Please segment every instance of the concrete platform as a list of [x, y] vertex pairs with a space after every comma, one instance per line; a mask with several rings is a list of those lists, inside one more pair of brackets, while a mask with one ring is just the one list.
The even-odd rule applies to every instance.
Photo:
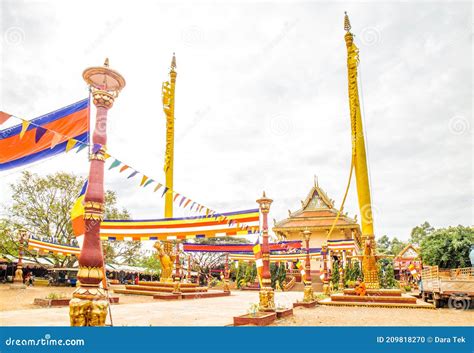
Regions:
[[[367, 289], [367, 296], [396, 296], [400, 297], [402, 295], [402, 291], [399, 289]], [[351, 288], [347, 289], [344, 289], [343, 293], [345, 294], [343, 295], [356, 295], [355, 289]]]
[[339, 306], [352, 306], [369, 307], [392, 308], [403, 308], [426, 309], [434, 309], [436, 308], [432, 305], [424, 302], [420, 300], [416, 300], [415, 303], [411, 302], [399, 303], [388, 302], [376, 301], [345, 301], [341, 298], [342, 299], [334, 301], [329, 298], [321, 300], [317, 302], [322, 305]]
[[334, 294], [330, 297], [332, 301], [340, 302], [338, 301], [349, 302], [362, 302], [385, 303], [391, 303], [412, 304], [416, 304], [417, 300], [416, 298], [411, 296], [405, 295], [371, 295], [362, 296], [356, 295]]

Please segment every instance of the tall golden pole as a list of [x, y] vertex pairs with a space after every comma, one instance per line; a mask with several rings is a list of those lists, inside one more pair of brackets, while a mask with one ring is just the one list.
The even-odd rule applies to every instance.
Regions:
[[170, 80], [163, 83], [162, 90], [163, 109], [166, 116], [166, 145], [164, 169], [166, 180], [166, 186], [168, 189], [165, 196], [165, 218], [169, 218], [173, 217], [173, 181], [174, 159], [174, 118], [175, 96], [175, 88], [177, 72], [175, 71], [176, 67], [176, 58], [174, 52], [173, 54], [170, 71]]
[[361, 217], [362, 231], [362, 236], [364, 243], [364, 253], [363, 264], [364, 280], [369, 288], [378, 288], [378, 275], [375, 261], [375, 248], [371, 200], [366, 153], [358, 89], [358, 73], [357, 68], [359, 61], [359, 50], [353, 41], [353, 35], [350, 31], [351, 27], [349, 19], [346, 12], [344, 22], [344, 29], [346, 30], [345, 39], [347, 50], [348, 84], [349, 97], [352, 138], [352, 152], [356, 181], [358, 199]]

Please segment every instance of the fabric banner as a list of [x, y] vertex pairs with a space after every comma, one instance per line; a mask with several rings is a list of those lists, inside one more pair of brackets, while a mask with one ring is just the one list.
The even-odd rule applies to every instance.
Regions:
[[[182, 240], [195, 238], [235, 236], [240, 236], [257, 233], [259, 230], [259, 209], [251, 209], [249, 210], [225, 213], [213, 216], [203, 216], [179, 218], [173, 218], [150, 220], [104, 220], [101, 224], [100, 234], [102, 239], [119, 240]], [[229, 227], [229, 220], [235, 221]]]
[[32, 238], [28, 239], [28, 250], [35, 250], [41, 253], [50, 253], [67, 256], [73, 255], [78, 256], [80, 253], [80, 248], [75, 246], [65, 245], [49, 242], [44, 241]]
[[67, 143], [69, 139], [73, 139], [83, 144], [88, 142], [89, 126], [89, 100], [87, 98], [78, 102], [50, 113], [44, 115], [29, 121], [24, 120], [23, 123], [0, 131], [0, 171], [18, 167], [65, 152]]
[[[236, 253], [251, 253], [254, 245], [250, 244], [206, 244], [184, 243], [183, 246], [183, 251], [188, 252], [213, 252]], [[287, 251], [290, 249], [300, 249], [302, 245], [300, 241], [288, 241], [277, 243], [269, 243], [270, 251]]]

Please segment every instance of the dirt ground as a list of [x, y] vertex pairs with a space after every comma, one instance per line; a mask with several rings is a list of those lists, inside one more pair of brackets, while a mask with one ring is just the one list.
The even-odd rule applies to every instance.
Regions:
[[298, 308], [294, 308], [294, 316], [289, 318], [280, 320], [275, 323], [276, 326], [474, 326], [474, 310], [465, 311], [445, 308], [441, 309], [382, 308], [354, 307], [340, 307], [320, 305], [312, 309]]
[[[159, 301], [147, 296], [140, 296], [113, 294], [120, 297], [120, 304], [112, 306], [115, 326], [220, 326], [231, 325], [234, 316], [246, 314], [251, 304], [258, 302], [258, 293], [249, 291], [233, 291], [231, 296], [225, 297], [180, 301]], [[441, 309], [407, 309], [385, 308], [351, 307], [337, 307], [320, 305], [313, 309], [295, 308], [293, 317], [277, 321], [274, 325], [279, 326], [437, 326], [445, 325], [452, 326], [474, 326], [474, 310], [462, 311], [447, 308]], [[7, 285], [0, 285], [0, 325], [20, 325], [35, 326], [39, 325], [54, 326], [68, 326], [68, 307], [50, 308], [42, 308], [32, 304], [35, 298], [44, 298], [50, 293], [63, 294], [70, 296], [75, 289], [68, 287], [30, 287], [24, 290], [13, 290]], [[302, 292], [276, 292], [274, 301], [288, 307], [294, 302], [302, 297]], [[36, 315], [30, 315], [33, 310]]]
[[[41, 308], [40, 306], [32, 304], [35, 298], [46, 298], [50, 293], [61, 294], [70, 299], [75, 288], [71, 287], [43, 287], [39, 286], [29, 287], [23, 290], [11, 290], [9, 284], [0, 284], [0, 312], [13, 310], [36, 309]], [[120, 303], [127, 304], [150, 302], [149, 298], [141, 296], [131, 296], [116, 294], [112, 294], [110, 295], [120, 297]], [[118, 286], [115, 288], [123, 288]]]

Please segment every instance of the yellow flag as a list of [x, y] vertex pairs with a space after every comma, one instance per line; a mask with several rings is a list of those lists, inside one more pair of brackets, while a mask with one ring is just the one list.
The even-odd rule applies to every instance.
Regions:
[[26, 131], [30, 124], [30, 122], [26, 120], [23, 120], [22, 123], [22, 127], [19, 137], [20, 135], [20, 139], [22, 139]]
[[66, 152], [67, 152], [73, 148], [76, 144], [78, 141], [76, 139], [72, 139], [72, 138], [68, 140], [66, 147]]

